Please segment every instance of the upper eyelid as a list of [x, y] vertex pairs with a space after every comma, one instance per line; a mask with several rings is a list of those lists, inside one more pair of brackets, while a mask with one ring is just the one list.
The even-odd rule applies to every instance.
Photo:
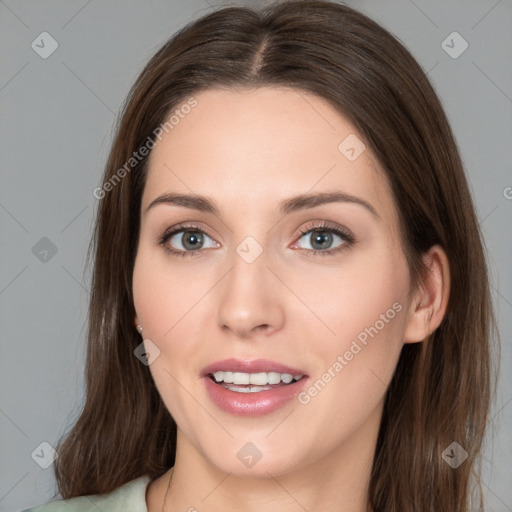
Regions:
[[212, 238], [212, 237], [209, 233], [210, 230], [203, 227], [201, 222], [193, 222], [189, 223], [185, 222], [186, 223], [179, 223], [176, 225], [165, 229], [162, 235], [163, 236], [167, 235], [171, 236], [183, 231], [199, 231], [204, 234]]

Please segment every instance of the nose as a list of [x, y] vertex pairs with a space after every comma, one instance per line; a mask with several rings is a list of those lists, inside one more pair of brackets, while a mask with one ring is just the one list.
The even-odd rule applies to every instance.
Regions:
[[283, 300], [283, 286], [272, 271], [268, 267], [268, 261], [264, 251], [255, 261], [249, 262], [235, 252], [233, 256], [233, 263], [230, 270], [222, 281], [220, 291], [218, 310], [218, 324], [222, 330], [230, 333], [233, 338], [247, 339], [263, 335], [267, 336], [283, 327], [285, 316]]

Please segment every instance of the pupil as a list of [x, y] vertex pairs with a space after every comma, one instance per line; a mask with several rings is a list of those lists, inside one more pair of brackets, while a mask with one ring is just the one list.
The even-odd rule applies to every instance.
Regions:
[[[330, 245], [331, 242], [332, 244], [332, 233], [328, 232], [317, 232], [313, 234], [312, 233], [313, 240], [312, 245], [314, 249], [323, 249]], [[315, 247], [315, 244], [319, 244], [319, 247]]]
[[202, 235], [198, 232], [194, 231], [186, 231], [184, 234], [183, 239], [184, 241], [183, 246], [188, 249], [194, 250], [198, 247], [197, 246], [202, 244], [203, 239]]

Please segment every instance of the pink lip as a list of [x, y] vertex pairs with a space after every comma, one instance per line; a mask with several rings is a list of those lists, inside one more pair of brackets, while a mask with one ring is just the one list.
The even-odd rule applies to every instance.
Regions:
[[[282, 407], [296, 397], [307, 384], [308, 379], [304, 371], [267, 360], [244, 361], [232, 359], [212, 363], [202, 371], [203, 380], [210, 399], [219, 408], [225, 412], [239, 416], [259, 416], [273, 412]], [[232, 391], [215, 382], [209, 375], [217, 371], [235, 371], [247, 373], [269, 372], [288, 373], [292, 375], [305, 375], [301, 380], [267, 390], [254, 393], [243, 393]]]

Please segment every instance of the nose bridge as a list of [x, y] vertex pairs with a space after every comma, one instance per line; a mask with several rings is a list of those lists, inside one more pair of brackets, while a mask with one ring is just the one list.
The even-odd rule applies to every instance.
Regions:
[[230, 260], [230, 270], [224, 280], [218, 310], [218, 320], [220, 327], [228, 328], [240, 336], [247, 336], [253, 329], [263, 326], [272, 330], [280, 327], [284, 319], [283, 305], [280, 301], [280, 295], [276, 289], [275, 277], [267, 267], [269, 263], [269, 252], [252, 236], [246, 236], [235, 248]]

